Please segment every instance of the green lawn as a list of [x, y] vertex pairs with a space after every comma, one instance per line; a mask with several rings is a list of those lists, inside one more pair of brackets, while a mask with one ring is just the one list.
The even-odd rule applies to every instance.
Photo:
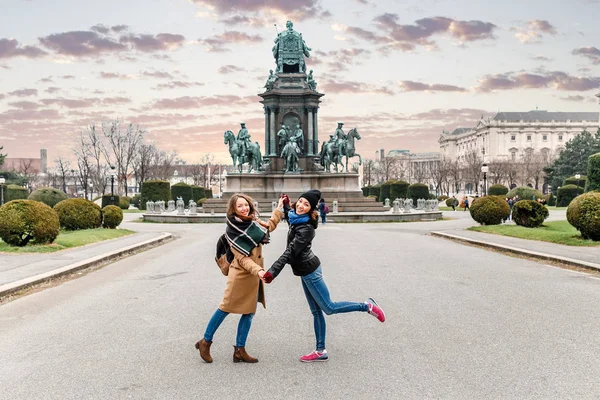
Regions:
[[23, 247], [10, 246], [0, 239], [0, 252], [21, 253], [49, 253], [70, 248], [82, 246], [102, 241], [129, 235], [136, 232], [124, 229], [104, 229], [100, 228], [96, 229], [73, 231], [61, 231], [59, 235], [53, 244], [45, 245], [30, 245]]
[[547, 222], [539, 228], [528, 228], [515, 225], [500, 225], [478, 226], [468, 228], [469, 230], [495, 234], [531, 240], [535, 240], [574, 246], [600, 246], [600, 242], [596, 242], [589, 240], [584, 240], [578, 231], [565, 220], [559, 221]]

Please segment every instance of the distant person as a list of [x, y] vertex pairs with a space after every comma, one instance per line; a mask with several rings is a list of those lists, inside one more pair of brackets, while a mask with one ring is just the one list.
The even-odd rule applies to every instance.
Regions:
[[327, 222], [327, 213], [329, 213], [329, 208], [323, 198], [321, 198], [319, 203], [318, 208], [321, 218], [323, 224], [326, 224]]
[[455, 196], [453, 196], [453, 198], [451, 202], [451, 206], [454, 212], [455, 210], [456, 212], [456, 208], [459, 204], [459, 203]]
[[465, 196], [464, 200], [464, 204], [465, 206], [463, 211], [470, 210], [469, 207], [469, 200], [467, 196]]

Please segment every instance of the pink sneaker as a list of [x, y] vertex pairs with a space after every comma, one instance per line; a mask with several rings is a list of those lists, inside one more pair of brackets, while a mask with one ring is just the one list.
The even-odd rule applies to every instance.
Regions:
[[305, 362], [323, 362], [328, 361], [328, 354], [326, 350], [321, 351], [323, 352], [315, 351], [313, 352], [304, 356], [300, 357], [300, 361]]
[[371, 315], [376, 317], [379, 321], [383, 323], [385, 320], [385, 314], [383, 310], [379, 307], [373, 298], [370, 298], [364, 303], [368, 305], [368, 313]]

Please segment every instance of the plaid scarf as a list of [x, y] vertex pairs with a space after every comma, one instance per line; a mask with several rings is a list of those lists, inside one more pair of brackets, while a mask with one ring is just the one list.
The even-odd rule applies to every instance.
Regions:
[[253, 248], [263, 244], [269, 243], [269, 233], [267, 228], [262, 225], [257, 221], [251, 220], [245, 221], [237, 217], [231, 217], [227, 216], [227, 226], [225, 235], [230, 245], [246, 256], [249, 256]]

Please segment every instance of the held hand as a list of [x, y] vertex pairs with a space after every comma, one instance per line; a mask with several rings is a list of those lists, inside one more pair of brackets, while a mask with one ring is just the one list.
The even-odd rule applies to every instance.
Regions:
[[262, 270], [258, 272], [258, 276], [260, 279], [264, 281], [264, 278], [265, 272], [266, 271]]

